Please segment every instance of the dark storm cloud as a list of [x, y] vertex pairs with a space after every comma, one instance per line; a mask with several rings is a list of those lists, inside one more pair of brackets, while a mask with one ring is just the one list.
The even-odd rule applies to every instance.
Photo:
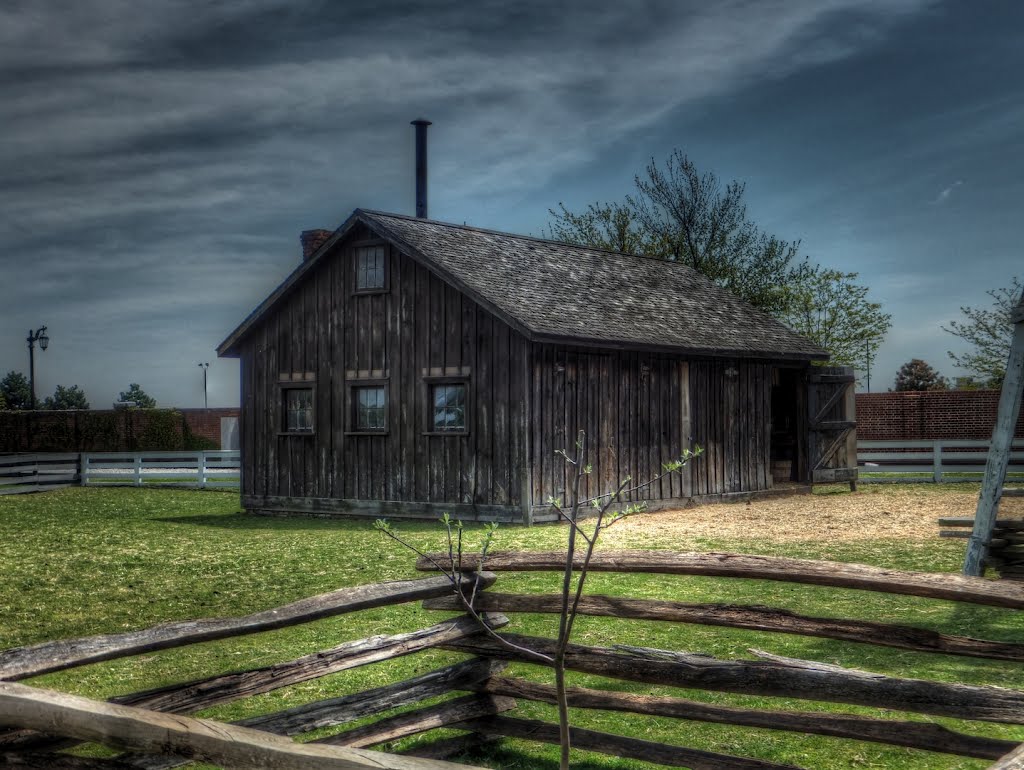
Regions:
[[[41, 377], [46, 391], [58, 382], [84, 382], [103, 392], [144, 374], [123, 371], [118, 355], [149, 372], [160, 401], [181, 401], [192, 358], [210, 358], [212, 348], [296, 262], [300, 228], [336, 225], [356, 206], [409, 210], [410, 119], [422, 113], [437, 123], [432, 139], [432, 214], [461, 221], [505, 209], [514, 219], [515, 203], [542, 190], [548, 206], [562, 197], [550, 182], [599, 162], [609, 146], [641, 131], [669, 131], [680, 111], [724, 94], [850, 57], [933, 5], [925, 0], [793, 0], [789, 2], [650, 2], [638, 4], [463, 2], [407, 3], [244, 0], [229, 2], [88, 0], [6, 3], [0, 11], [0, 249], [4, 257], [4, 329], [48, 323], [54, 343]], [[0, 343], [3, 369], [22, 367], [21, 333], [5, 332]], [[235, 384], [225, 376], [220, 401], [232, 401]], [[937, 180], [931, 198], [961, 177]]]

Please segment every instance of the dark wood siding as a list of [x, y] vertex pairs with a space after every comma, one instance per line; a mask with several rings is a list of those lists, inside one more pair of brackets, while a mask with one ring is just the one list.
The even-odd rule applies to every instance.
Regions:
[[[246, 480], [243, 491], [248, 507], [329, 510], [325, 500], [304, 505], [295, 501], [306, 499], [448, 502], [479, 506], [521, 507], [525, 466], [525, 340], [515, 331], [421, 265], [387, 245], [388, 290], [377, 293], [355, 294], [354, 243], [373, 238], [364, 228], [342, 244], [246, 338], [241, 347]], [[429, 435], [426, 376], [467, 377], [469, 431], [463, 435]], [[387, 433], [357, 436], [350, 421], [352, 385], [369, 378], [383, 382], [388, 394]], [[315, 391], [314, 432], [304, 435], [283, 432], [281, 383], [308, 383]]]
[[705, 451], [693, 466], [693, 496], [700, 496], [763, 490], [771, 488], [770, 467], [770, 403], [772, 366], [767, 363], [723, 359], [691, 361], [689, 365], [691, 416], [694, 440]]
[[[530, 357], [530, 410], [529, 450], [532, 467], [531, 496], [534, 508], [544, 508], [551, 497], [563, 499], [570, 476], [566, 462], [555, 453], [562, 448], [572, 455], [578, 430], [584, 431], [587, 443], [587, 461], [592, 467], [584, 492], [589, 496], [613, 490], [628, 476], [636, 482], [648, 481], [661, 473], [663, 464], [679, 457], [684, 447], [689, 446], [687, 424], [688, 404], [683, 404], [686, 363], [675, 357], [623, 351], [592, 351], [535, 344]], [[629, 495], [630, 500], [668, 499], [690, 497], [690, 469]]]
[[731, 360], [687, 360], [672, 356], [625, 351], [599, 352], [535, 344], [530, 357], [531, 418], [530, 423], [531, 495], [534, 509], [544, 508], [551, 497], [563, 498], [570, 479], [566, 463], [555, 452], [563, 448], [572, 453], [577, 431], [584, 430], [588, 442], [587, 460], [593, 467], [585, 488], [588, 495], [614, 490], [620, 481], [630, 476], [635, 483], [646, 482], [661, 474], [664, 464], [679, 457], [684, 447], [701, 446], [705, 453], [680, 473], [673, 474], [629, 496], [629, 500], [673, 500], [770, 489], [769, 477], [771, 364]]

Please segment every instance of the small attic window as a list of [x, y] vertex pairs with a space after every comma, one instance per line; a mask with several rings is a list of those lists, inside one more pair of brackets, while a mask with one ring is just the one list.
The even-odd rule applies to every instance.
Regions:
[[384, 244], [360, 246], [355, 249], [356, 287], [356, 292], [377, 292], [386, 290], [386, 253]]

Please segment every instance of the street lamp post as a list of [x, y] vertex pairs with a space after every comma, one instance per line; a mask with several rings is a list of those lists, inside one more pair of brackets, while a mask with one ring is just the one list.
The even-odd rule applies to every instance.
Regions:
[[30, 329], [27, 339], [30, 359], [30, 380], [31, 402], [31, 409], [35, 410], [37, 406], [34, 378], [34, 346], [37, 341], [42, 351], [44, 351], [48, 348], [49, 338], [46, 333], [48, 327], [42, 326], [34, 332]]
[[871, 350], [870, 341], [865, 339], [866, 365], [866, 391], [870, 392]]
[[203, 371], [204, 402], [204, 408], [208, 409], [208, 402], [207, 379], [207, 372], [209, 365], [208, 361], [205, 363], [199, 363], [198, 365]]

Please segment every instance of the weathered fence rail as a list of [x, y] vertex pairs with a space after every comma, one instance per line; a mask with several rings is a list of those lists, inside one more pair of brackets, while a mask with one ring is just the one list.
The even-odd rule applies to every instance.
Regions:
[[[990, 440], [932, 440], [876, 441], [863, 440], [857, 442], [857, 462], [860, 470], [859, 479], [862, 483], [890, 483], [927, 482], [942, 483], [971, 481], [980, 482], [984, 474]], [[1018, 481], [1024, 481], [1024, 440], [1013, 441], [1008, 472], [1011, 481], [1014, 474]]]
[[[503, 674], [507, 662], [525, 660], [467, 615], [449, 615], [461, 609], [445, 576], [422, 579], [347, 588], [242, 617], [175, 622], [144, 630], [39, 644], [0, 652], [0, 725], [0, 763], [43, 768], [62, 750], [86, 740], [106, 741], [128, 750], [115, 761], [75, 758], [73, 767], [129, 767], [164, 770], [198, 759], [237, 767], [358, 768], [437, 770], [455, 766], [442, 761], [364, 751], [368, 747], [445, 727], [465, 736], [418, 743], [411, 753], [443, 759], [471, 744], [507, 736], [538, 742], [557, 742], [557, 725], [515, 716], [518, 701], [554, 702], [553, 686]], [[994, 768], [1021, 767], [1011, 759], [1018, 743], [926, 722], [837, 712], [728, 706], [644, 693], [652, 685], [866, 706], [978, 722], [1024, 725], [1024, 691], [868, 672], [818, 661], [792, 659], [754, 650], [754, 659], [724, 659], [686, 652], [621, 645], [606, 647], [573, 643], [566, 657], [568, 669], [609, 679], [601, 689], [569, 688], [571, 707], [836, 737], [991, 760], [1003, 758]], [[449, 612], [446, 620], [405, 633], [357, 639], [287, 662], [119, 696], [103, 703], [26, 686], [14, 680], [161, 649], [272, 630], [351, 612], [422, 600], [424, 609]], [[598, 553], [592, 568], [601, 571], [769, 580], [886, 592], [910, 597], [900, 604], [913, 617], [915, 597], [1012, 608], [1024, 608], [1024, 586], [957, 575], [904, 572], [860, 565], [757, 556], [629, 551]], [[793, 633], [924, 652], [1024, 663], [1024, 644], [964, 637], [901, 624], [804, 616], [783, 608], [686, 603], [624, 597], [586, 596], [579, 606], [582, 614], [612, 618], [754, 629], [766, 633]], [[183, 715], [363, 665], [378, 664], [432, 648], [472, 657], [405, 680], [223, 725]], [[510, 615], [556, 612], [555, 596], [490, 591], [501, 571], [556, 571], [562, 568], [558, 553], [495, 553], [478, 576], [477, 606], [497, 636], [550, 654], [554, 640], [509, 633]], [[713, 770], [799, 770], [767, 759], [731, 755], [574, 727], [571, 735], [577, 748], [663, 765]], [[311, 743], [297, 744], [287, 739], [332, 726], [345, 728]], [[430, 560], [420, 560], [419, 569], [431, 570]]]
[[79, 455], [75, 453], [35, 453], [31, 454], [0, 455], [0, 495], [42, 491], [76, 485], [79, 481]]

